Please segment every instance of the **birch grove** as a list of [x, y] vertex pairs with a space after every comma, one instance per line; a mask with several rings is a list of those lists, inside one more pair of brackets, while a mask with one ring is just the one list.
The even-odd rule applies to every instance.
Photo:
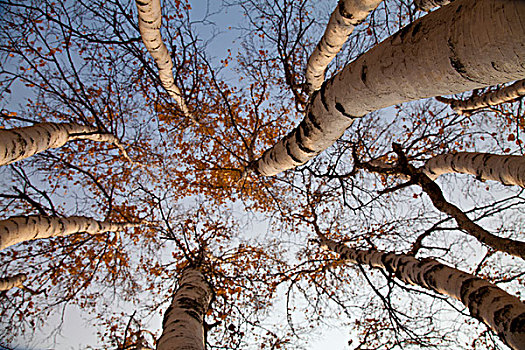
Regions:
[[525, 188], [525, 157], [512, 155], [498, 155], [486, 153], [468, 152], [460, 152], [452, 154], [444, 154], [433, 157], [427, 161], [421, 170], [432, 180], [434, 180], [443, 174], [452, 173], [458, 173], [474, 175], [478, 180], [491, 180], [498, 181], [506, 185], [515, 185]]
[[0, 221], [0, 251], [15, 244], [31, 240], [46, 238], [67, 236], [76, 233], [87, 233], [93, 235], [109, 232], [116, 232], [128, 228], [137, 226], [139, 224], [125, 223], [115, 223], [95, 220], [87, 217], [74, 216], [65, 218], [44, 216], [40, 215], [32, 215], [21, 217], [15, 217]]
[[204, 319], [212, 298], [213, 291], [201, 272], [197, 269], [193, 268], [187, 268], [183, 272], [178, 284], [178, 288], [174, 294], [171, 304], [164, 316], [163, 325], [163, 332], [157, 343], [157, 350], [179, 349], [205, 350], [205, 340]]
[[[488, 1], [460, 0], [439, 9], [414, 22], [361, 56], [325, 83], [322, 89], [311, 98], [305, 117], [299, 126], [265, 152], [255, 165], [257, 172], [265, 176], [271, 176], [305, 163], [333, 144], [353, 122], [355, 118], [385, 107], [413, 100], [440, 95], [452, 94], [520, 79], [525, 75], [525, 69], [522, 64], [525, 59], [525, 50], [521, 42], [525, 35], [524, 24], [525, 3], [521, 1]], [[498, 66], [506, 67], [502, 71]]]
[[[288, 349], [320, 347], [387, 349], [400, 348], [467, 349], [522, 348], [525, 343], [524, 306], [525, 243], [522, 236], [525, 210], [523, 84], [525, 77], [525, 0], [340, 0], [328, 5], [312, 0], [260, 0], [209, 2], [156, 0], [108, 1], [0, 0], [0, 91], [0, 166], [0, 202], [4, 215], [0, 221], [0, 346], [26, 346], [32, 333], [37, 341], [50, 338], [48, 330], [67, 331], [51, 321], [62, 315], [64, 323], [75, 321], [62, 312], [71, 305], [90, 315], [98, 340], [64, 339], [63, 346], [117, 349]], [[448, 95], [474, 90], [465, 101]], [[333, 337], [329, 327], [339, 327], [341, 336]], [[58, 345], [42, 340], [41, 346], [54, 349]], [[35, 161], [19, 161], [42, 151]], [[469, 174], [440, 178], [445, 173]], [[22, 129], [17, 125], [42, 122]], [[485, 153], [499, 148], [502, 154]]]
[[420, 260], [408, 255], [381, 252], [376, 250], [357, 250], [321, 236], [321, 243], [329, 249], [339, 254], [341, 258], [355, 264], [361, 264], [385, 270], [404, 282], [413, 285], [417, 285], [451, 297], [462, 302], [469, 310], [471, 315], [483, 322], [498, 334], [503, 341], [513, 349], [523, 349], [525, 344], [525, 325], [522, 320], [525, 312], [525, 304], [516, 297], [511, 295], [494, 285], [480, 278], [445, 265], [431, 259]]
[[310, 94], [320, 89], [325, 79], [324, 75], [328, 65], [335, 57], [352, 32], [355, 26], [359, 25], [383, 0], [341, 0], [338, 4], [331, 16], [324, 34], [320, 41], [308, 60], [305, 76], [307, 86], [307, 90]]
[[126, 158], [130, 160], [125, 150], [118, 140], [114, 135], [107, 133], [102, 133], [96, 128], [84, 125], [71, 123], [41, 123], [32, 126], [12, 129], [4, 129], [0, 130], [0, 165], [6, 165], [29, 157], [36, 154], [52, 148], [58, 148], [70, 141], [79, 140], [88, 140], [100, 142], [106, 142], [115, 144], [123, 153]]

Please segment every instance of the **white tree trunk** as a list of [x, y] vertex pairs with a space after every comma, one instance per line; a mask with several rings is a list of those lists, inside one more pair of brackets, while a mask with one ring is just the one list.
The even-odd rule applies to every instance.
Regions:
[[354, 119], [381, 108], [413, 100], [441, 95], [452, 94], [525, 78], [525, 46], [522, 41], [525, 36], [525, 0], [457, 0], [414, 22], [358, 58], [329, 80], [312, 97], [305, 117], [299, 126], [270, 149], [265, 152], [254, 166], [261, 175], [270, 176], [305, 163], [333, 144], [352, 123]]
[[100, 133], [97, 128], [73, 123], [42, 123], [27, 127], [0, 130], [0, 165], [6, 165], [26, 158], [51, 148], [59, 148], [69, 141], [76, 140], [88, 140], [113, 143], [123, 151], [125, 157], [130, 160], [122, 146], [114, 135], [105, 133]]
[[520, 80], [506, 87], [497, 90], [488, 92], [482, 95], [472, 97], [466, 100], [459, 100], [440, 97], [436, 100], [449, 104], [453, 110], [460, 114], [462, 113], [469, 112], [486, 107], [495, 106], [503, 103], [512, 101], [525, 96], [525, 80]]
[[480, 180], [491, 180], [498, 181], [506, 185], [516, 185], [525, 188], [525, 156], [505, 155], [498, 155], [485, 153], [467, 152], [460, 152], [453, 154], [443, 154], [432, 158], [426, 162], [425, 166], [421, 169], [429, 178], [433, 180], [445, 173], [459, 173], [475, 175]]
[[431, 259], [418, 260], [412, 256], [402, 254], [386, 253], [375, 250], [366, 251], [353, 249], [343, 244], [321, 237], [322, 244], [329, 249], [340, 254], [342, 258], [356, 264], [362, 264], [385, 270], [392, 273], [403, 282], [430, 289], [438, 293], [450, 296], [462, 302], [469, 310], [471, 315], [487, 325], [508, 345], [514, 349], [525, 349], [525, 304], [516, 297], [509, 294], [485, 280], [475, 276], [450, 267]]
[[455, 0], [413, 0], [417, 10], [418, 9], [424, 11], [430, 11], [432, 8], [446, 5], [450, 3]]
[[340, 0], [336, 8], [331, 16], [324, 34], [317, 46], [309, 58], [306, 71], [306, 78], [307, 90], [309, 94], [320, 89], [325, 78], [324, 74], [329, 63], [333, 60], [344, 44], [356, 25], [360, 24], [368, 15], [372, 11], [377, 7], [382, 0]]
[[22, 286], [23, 282], [28, 278], [25, 274], [18, 274], [13, 276], [2, 278], [0, 278], [0, 291], [5, 291], [13, 288]]
[[162, 16], [160, 0], [136, 0], [139, 20], [138, 24], [143, 43], [148, 51], [154, 59], [159, 72], [159, 78], [163, 87], [168, 93], [177, 103], [186, 117], [194, 119], [189, 110], [185, 102], [184, 98], [180, 89], [175, 83], [172, 70], [173, 64], [168, 50], [162, 39], [160, 31]]
[[39, 215], [30, 215], [32, 216], [16, 217], [0, 221], [0, 250], [4, 249], [12, 245], [22, 242], [37, 239], [64, 236], [76, 233], [84, 232], [90, 234], [100, 234], [106, 232], [113, 232], [121, 230], [125, 228], [137, 226], [139, 224], [102, 222], [86, 217], [73, 216], [68, 218], [50, 217]]
[[197, 269], [191, 268], [187, 268], [183, 272], [179, 282], [179, 286], [173, 297], [172, 303], [164, 315], [163, 326], [163, 332], [157, 343], [157, 350], [187, 349], [188, 350], [205, 350], [204, 318], [211, 302], [213, 291], [201, 272]]

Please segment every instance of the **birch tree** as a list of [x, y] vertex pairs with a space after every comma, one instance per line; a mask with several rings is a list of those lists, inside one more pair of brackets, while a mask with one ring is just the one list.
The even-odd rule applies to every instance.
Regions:
[[305, 75], [307, 87], [307, 90], [310, 94], [320, 89], [325, 79], [324, 75], [328, 65], [333, 60], [356, 26], [363, 22], [368, 15], [372, 11], [380, 4], [382, 0], [341, 0], [334, 11], [331, 16], [324, 34], [317, 46], [309, 58]]
[[399, 174], [410, 179], [405, 183], [388, 190], [389, 192], [409, 185], [418, 184], [429, 197], [436, 208], [442, 212], [453, 217], [459, 227], [479, 241], [489, 246], [498, 251], [505, 252], [511, 255], [525, 259], [525, 242], [497, 236], [491, 233], [473, 221], [461, 210], [456, 206], [446, 200], [439, 186], [426, 175], [424, 170], [422, 171], [409, 164], [405, 155], [400, 145], [393, 143], [394, 150], [398, 156], [398, 160], [395, 165], [377, 166], [378, 162], [366, 163], [361, 163], [355, 156], [356, 167], [366, 169], [370, 171], [386, 174]]
[[109, 232], [116, 232], [123, 229], [136, 226], [139, 224], [125, 223], [115, 223], [99, 221], [89, 218], [76, 216], [65, 218], [35, 215], [24, 217], [16, 217], [0, 221], [0, 250], [21, 242], [37, 239], [66, 236], [71, 234], [83, 232], [94, 235]]
[[0, 165], [6, 165], [26, 158], [51, 148], [58, 148], [70, 141], [79, 140], [87, 140], [112, 143], [118, 147], [123, 153], [126, 158], [131, 161], [127, 153], [119, 141], [114, 135], [107, 133], [102, 133], [96, 128], [89, 126], [71, 123], [42, 123], [31, 126], [6, 130], [4, 129], [0, 130]]
[[444, 154], [433, 157], [427, 161], [421, 170], [426, 175], [432, 180], [434, 180], [443, 174], [450, 173], [460, 173], [473, 175], [480, 180], [491, 180], [498, 181], [506, 185], [516, 185], [525, 188], [525, 156], [502, 155], [498, 155], [486, 153], [468, 152], [459, 152], [454, 154]]
[[[525, 4], [521, 1], [485, 1], [461, 0], [437, 10], [411, 24], [358, 58], [325, 83], [324, 88], [311, 98], [305, 117], [298, 127], [264, 153], [255, 165], [257, 172], [268, 177], [305, 163], [334, 143], [356, 119], [374, 110], [404, 102], [438, 95], [451, 94], [519, 79], [525, 75], [522, 64], [524, 53], [521, 39], [525, 34], [521, 31]], [[505, 67], [505, 71], [499, 70], [498, 66]]]
[[465, 100], [461, 100], [442, 97], [435, 97], [438, 101], [449, 104], [453, 110], [459, 113], [469, 113], [484, 108], [498, 105], [503, 103], [510, 102], [525, 96], [525, 80], [519, 80], [508, 86], [484, 93], [480, 95], [475, 95]]
[[[371, 241], [390, 251], [407, 251], [419, 232], [430, 228], [455, 230], [453, 240], [427, 239], [419, 252], [463, 267], [470, 261], [463, 255], [478, 250], [467, 258], [490, 260], [491, 248], [486, 259], [477, 255], [486, 251], [460, 233], [449, 217], [444, 218], [408, 193], [409, 203], [377, 192], [384, 179], [357, 175], [346, 153], [357, 143], [344, 140], [326, 157], [320, 157], [308, 167], [275, 179], [247, 174], [259, 151], [272, 144], [284, 128], [304, 107], [303, 78], [308, 51], [319, 36], [315, 26], [318, 4], [306, 1], [242, 1], [241, 7], [254, 30], [242, 36], [237, 57], [235, 44], [227, 54], [206, 51], [203, 42], [218, 43], [221, 37], [199, 37], [199, 30], [213, 21], [213, 17], [196, 21], [188, 1], [164, 1], [162, 15], [158, 0], [119, 1], [83, 0], [55, 4], [50, 0], [14, 1], [0, 0], [7, 22], [0, 24], [9, 45], [0, 44], [0, 51], [21, 65], [0, 72], [0, 84], [14, 78], [38, 93], [38, 103], [27, 102], [30, 117], [38, 121], [73, 121], [106, 129], [133, 147], [133, 153], [148, 166], [138, 169], [121, 166], [112, 155], [101, 152], [89, 142], [66, 143], [62, 158], [46, 151], [35, 163], [23, 162], [3, 169], [19, 173], [0, 195], [0, 204], [14, 215], [67, 212], [119, 222], [146, 216], [151, 225], [124, 235], [74, 235], [1, 251], [4, 272], [43, 271], [29, 275], [26, 286], [47, 292], [46, 298], [15, 288], [0, 304], [0, 333], [9, 341], [23, 332], [46, 323], [53, 308], [74, 304], [87, 311], [95, 310], [103, 348], [139, 346], [150, 316], [168, 308], [163, 329], [152, 329], [152, 340], [164, 330], [158, 346], [191, 337], [192, 346], [202, 348], [204, 341], [218, 348], [297, 348], [310, 339], [314, 330], [329, 317], [351, 327], [335, 313], [317, 314], [306, 324], [304, 306], [333, 305], [349, 277], [330, 270], [341, 263], [309, 246], [308, 236], [301, 233], [301, 222], [310, 219], [306, 196], [320, 205], [327, 220], [348, 220], [351, 233], [334, 225], [334, 236], [359, 245]], [[404, 91], [403, 98], [385, 98], [392, 102], [417, 98], [419, 85], [425, 85], [428, 97], [449, 91], [448, 85], [468, 89], [474, 85], [512, 80], [523, 57], [515, 37], [491, 37], [509, 32], [506, 22], [518, 26], [510, 7], [499, 11], [494, 0], [480, 5], [463, 0], [447, 18], [436, 13], [428, 23], [423, 20], [399, 33], [375, 53], [364, 54], [348, 79], [336, 85], [332, 78], [312, 98], [324, 114], [324, 104], [336, 114], [356, 101], [339, 101], [347, 89], [361, 101], [370, 100], [373, 106], [358, 107], [366, 113], [379, 107], [372, 102], [383, 97], [377, 72], [370, 62], [370, 56], [400, 63], [392, 70], [404, 71], [410, 79], [403, 80], [386, 69], [396, 80], [385, 80], [384, 87]], [[409, 321], [399, 320], [391, 328], [379, 316], [366, 321], [379, 337], [392, 329], [407, 330], [400, 343], [395, 334], [369, 343], [366, 335], [362, 347], [374, 345], [456, 347], [473, 327], [462, 325], [458, 336], [441, 324], [434, 326], [426, 313], [424, 331], [417, 328], [421, 309], [405, 299], [391, 315], [418, 315]], [[412, 3], [388, 0], [383, 9], [352, 34], [352, 57], [415, 17]], [[295, 312], [288, 304], [281, 318], [268, 318], [276, 292], [297, 286], [301, 277], [319, 298], [304, 299]], [[495, 253], [498, 261], [489, 261], [485, 268], [501, 279], [508, 278], [514, 284], [522, 277], [521, 260]], [[418, 150], [412, 149], [418, 160], [452, 149], [456, 138], [428, 138]], [[188, 299], [198, 297], [191, 285], [203, 282], [201, 292], [212, 285], [216, 296], [211, 308], [207, 299], [199, 305], [197, 319], [188, 316]], [[360, 302], [377, 294], [373, 289], [362, 288], [367, 297], [348, 301], [359, 315], [382, 312], [372, 304]], [[404, 133], [384, 135], [360, 130], [354, 137], [373, 144], [375, 137], [417, 139]], [[443, 124], [426, 121], [422, 115], [406, 107], [429, 133], [440, 134]], [[498, 73], [472, 72], [474, 58], [495, 63]], [[484, 45], [486, 41], [505, 54], [514, 50], [517, 56], [498, 57], [489, 51], [469, 52]], [[304, 139], [318, 129], [306, 119], [295, 138]], [[415, 70], [420, 75], [408, 75], [417, 56], [429, 61]], [[483, 24], [471, 24], [472, 32], [461, 39], [470, 15]], [[124, 306], [112, 311], [111, 306], [121, 302], [138, 311], [130, 317]], [[195, 202], [202, 206], [195, 215], [182, 208]], [[494, 21], [484, 21], [479, 12], [495, 12]], [[435, 36], [434, 47], [413, 44]], [[450, 123], [461, 123], [469, 118], [453, 114]], [[502, 220], [501, 231], [507, 234], [513, 224]], [[265, 232], [256, 222], [272, 219]], [[190, 124], [185, 109], [191, 112], [199, 122]], [[505, 27], [480, 31], [487, 23]], [[456, 69], [439, 81], [452, 62]], [[516, 2], [499, 0], [498, 4], [510, 4], [521, 11]], [[475, 209], [464, 214], [484, 217]], [[447, 338], [442, 344], [432, 344], [432, 340]], [[299, 326], [291, 319], [300, 312]], [[386, 49], [399, 44], [407, 50]], [[483, 43], [470, 43], [489, 34]], [[182, 276], [176, 290], [174, 276]], [[371, 4], [370, 0], [344, 3]], [[397, 57], [382, 56], [396, 50]], [[520, 231], [519, 221], [510, 235]], [[458, 17], [461, 25], [449, 26]], [[349, 324], [360, 319], [351, 315]], [[427, 86], [437, 83], [436, 92]], [[210, 2], [210, 14], [217, 4]], [[362, 87], [372, 82], [370, 91]], [[13, 341], [26, 342], [21, 336]]]
[[351, 263], [367, 265], [373, 268], [379, 268], [391, 273], [397, 278], [406, 283], [433, 290], [438, 293], [447, 295], [462, 302], [469, 310], [471, 315], [487, 325], [508, 345], [514, 349], [522, 349], [525, 342], [525, 331], [522, 319], [525, 308], [525, 304], [516, 297], [509, 294], [492, 284], [475, 276], [450, 267], [431, 259], [420, 260], [408, 255], [381, 252], [373, 249], [367, 251], [354, 249], [325, 237], [321, 234], [320, 239], [323, 246], [339, 254], [341, 258]]
[[183, 271], [171, 304], [164, 316], [163, 325], [163, 332], [157, 343], [157, 349], [161, 350], [174, 349], [186, 349], [205, 350], [205, 341], [204, 318], [211, 302], [213, 294], [212, 288], [198, 269], [192, 268], [188, 268]]
[[23, 282], [28, 278], [25, 274], [17, 274], [17, 275], [1, 278], [0, 279], [0, 291], [6, 291], [10, 289], [22, 286]]

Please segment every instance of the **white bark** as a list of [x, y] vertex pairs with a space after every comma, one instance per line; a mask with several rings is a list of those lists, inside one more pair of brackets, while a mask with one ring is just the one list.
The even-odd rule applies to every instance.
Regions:
[[20, 287], [27, 278], [28, 277], [24, 274], [18, 274], [13, 276], [2, 278], [0, 278], [0, 291], [6, 291], [16, 287]]
[[211, 302], [213, 293], [211, 287], [202, 274], [198, 269], [188, 268], [183, 271], [182, 276], [179, 282], [179, 286], [173, 297], [172, 303], [165, 314], [163, 322], [163, 333], [157, 343], [157, 350], [170, 350], [174, 349], [201, 350], [205, 350], [204, 318]]
[[485, 153], [467, 152], [460, 152], [453, 154], [443, 154], [432, 158], [426, 162], [425, 166], [421, 169], [430, 179], [434, 180], [442, 174], [451, 173], [457, 173], [470, 174], [475, 176], [481, 180], [491, 180], [498, 181], [506, 185], [516, 185], [525, 188], [525, 156], [505, 155], [498, 155]]
[[139, 20], [138, 24], [143, 43], [148, 51], [154, 59], [159, 72], [159, 78], [163, 87], [176, 102], [181, 109], [184, 115], [192, 120], [194, 120], [186, 104], [182, 93], [180, 89], [175, 83], [172, 70], [173, 64], [168, 50], [162, 39], [160, 31], [162, 16], [160, 0], [136, 0]]
[[462, 113], [469, 112], [486, 107], [495, 106], [503, 103], [512, 101], [525, 96], [525, 80], [520, 80], [506, 87], [477, 96], [474, 96], [466, 100], [459, 100], [440, 97], [436, 99], [442, 102], [449, 104], [453, 110], [460, 114]]
[[383, 0], [340, 0], [336, 8], [331, 16], [324, 34], [314, 51], [309, 58], [306, 71], [306, 78], [307, 90], [310, 94], [320, 89], [325, 78], [324, 74], [328, 65], [335, 57], [352, 32], [355, 26], [361, 23], [379, 4]]
[[21, 242], [37, 239], [64, 236], [76, 233], [84, 232], [90, 234], [99, 234], [107, 232], [113, 232], [121, 230], [125, 228], [137, 226], [139, 224], [102, 222], [86, 217], [73, 216], [68, 218], [50, 217], [39, 215], [30, 215], [32, 216], [16, 217], [0, 221], [0, 250]]
[[413, 0], [417, 10], [418, 9], [424, 11], [429, 11], [435, 7], [443, 6], [448, 4], [455, 0]]
[[271, 176], [305, 163], [333, 144], [352, 123], [354, 119], [379, 109], [408, 101], [440, 95], [452, 94], [525, 78], [525, 46], [522, 41], [525, 36], [525, 1], [515, 0], [457, 0], [416, 21], [358, 58], [329, 80], [312, 97], [305, 117], [299, 126], [270, 149], [265, 152], [255, 165], [257, 171], [262, 175]]
[[126, 159], [130, 160], [125, 150], [114, 135], [105, 133], [101, 133], [94, 127], [71, 123], [42, 123], [27, 127], [0, 130], [0, 165], [6, 165], [26, 158], [51, 148], [59, 148], [69, 141], [78, 140], [88, 140], [113, 143], [122, 151]]
[[450, 267], [431, 259], [418, 260], [412, 256], [402, 254], [386, 253], [375, 250], [366, 251], [353, 249], [343, 244], [321, 237], [323, 245], [329, 249], [340, 254], [342, 258], [356, 264], [362, 264], [385, 270], [392, 273], [403, 282], [430, 289], [438, 293], [450, 296], [462, 302], [469, 310], [472, 316], [483, 322], [499, 335], [503, 341], [513, 349], [525, 349], [525, 304], [516, 297], [509, 294], [485, 280], [475, 276]]

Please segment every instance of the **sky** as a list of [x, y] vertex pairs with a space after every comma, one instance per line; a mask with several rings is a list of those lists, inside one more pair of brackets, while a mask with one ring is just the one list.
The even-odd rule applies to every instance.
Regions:
[[[28, 348], [35, 349], [81, 349], [96, 343], [96, 338], [90, 329], [84, 322], [80, 316], [81, 313], [74, 307], [68, 307], [65, 312], [64, 317], [65, 321], [61, 333], [50, 339], [48, 337], [50, 331], [58, 322], [57, 317], [49, 320], [49, 329], [43, 329], [37, 333], [34, 340], [26, 342], [22, 340], [18, 349], [23, 349]], [[221, 13], [215, 16], [215, 21], [218, 27], [223, 29], [220, 34], [212, 40], [210, 47], [213, 55], [219, 57], [226, 57], [229, 49], [235, 52], [235, 49], [239, 47], [236, 39], [239, 33], [234, 29], [232, 30], [228, 29], [231, 23], [236, 23], [242, 15], [234, 10], [230, 8], [227, 13]], [[331, 328], [324, 330], [317, 330], [321, 335], [318, 339], [310, 341], [308, 348], [314, 350], [323, 350], [327, 349], [338, 350], [349, 349], [348, 342], [351, 338], [351, 330], [342, 328]], [[203, 1], [197, 1], [193, 6], [192, 13], [196, 21], [202, 18], [202, 14], [206, 11], [206, 7]], [[20, 101], [12, 100], [12, 104], [22, 103], [27, 96], [22, 87], [18, 94], [21, 98]], [[151, 322], [151, 329], [159, 328], [160, 324], [160, 317]], [[254, 234], [257, 234], [257, 230], [264, 231], [266, 227], [260, 227], [254, 230]], [[335, 7], [336, 1], [332, 1]], [[232, 80], [235, 76], [232, 73]], [[204, 36], [208, 33], [203, 32]], [[209, 35], [213, 35], [210, 31]]]

